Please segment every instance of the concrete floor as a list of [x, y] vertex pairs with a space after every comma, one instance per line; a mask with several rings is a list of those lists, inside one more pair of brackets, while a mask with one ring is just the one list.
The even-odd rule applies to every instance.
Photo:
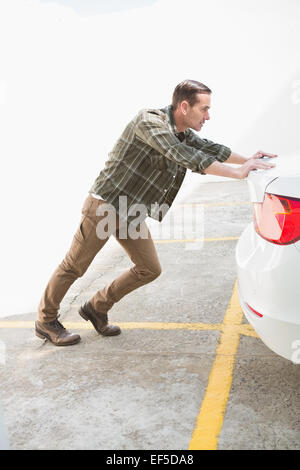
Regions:
[[[175, 329], [155, 323], [203, 323], [211, 325], [221, 324], [231, 298], [236, 277], [234, 252], [237, 240], [215, 240], [198, 244], [190, 242], [162, 243], [156, 244], [163, 271], [160, 277], [153, 282], [131, 293], [114, 306], [109, 315], [110, 323], [125, 323], [120, 337], [102, 338], [77, 315], [78, 306], [121, 272], [131, 266], [131, 262], [113, 238], [97, 256], [85, 275], [72, 286], [61, 305], [61, 319], [63, 323], [77, 322], [82, 340], [78, 345], [65, 348], [56, 347], [35, 337], [31, 322], [36, 319], [36, 312], [8, 318], [9, 326], [0, 321], [1, 342], [5, 347], [5, 358], [0, 365], [0, 398], [11, 449], [111, 449], [130, 450], [135, 449], [184, 450], [188, 448], [207, 387], [220, 337], [220, 330], [208, 329], [199, 330]], [[300, 368], [272, 352], [256, 337], [241, 335], [235, 360], [231, 387], [217, 444], [217, 449], [300, 449], [299, 390]], [[186, 200], [176, 199], [172, 212], [175, 224], [179, 222], [178, 212], [184, 207], [180, 203], [208, 204], [197, 208], [202, 211], [203, 220], [202, 233], [205, 238], [238, 237], [252, 218], [251, 207], [248, 203], [248, 190], [246, 181], [228, 181], [219, 183], [198, 184]], [[184, 238], [193, 239], [193, 226], [186, 221], [187, 230]], [[154, 322], [158, 328], [147, 327], [144, 322]], [[130, 321], [140, 324], [131, 328]]]

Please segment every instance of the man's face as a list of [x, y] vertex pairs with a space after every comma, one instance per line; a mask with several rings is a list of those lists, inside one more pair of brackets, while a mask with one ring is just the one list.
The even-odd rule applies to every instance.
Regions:
[[186, 126], [195, 130], [200, 131], [204, 124], [206, 120], [210, 119], [209, 113], [211, 96], [208, 94], [197, 94], [198, 101], [197, 101], [192, 108], [187, 102], [183, 102], [182, 105], [184, 104], [185, 118], [185, 122]]

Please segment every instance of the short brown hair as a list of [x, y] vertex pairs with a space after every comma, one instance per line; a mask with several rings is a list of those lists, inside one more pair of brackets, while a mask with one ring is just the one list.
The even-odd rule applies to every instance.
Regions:
[[174, 111], [180, 103], [185, 100], [189, 103], [190, 106], [194, 106], [197, 101], [197, 94], [201, 93], [202, 94], [209, 94], [213, 92], [205, 85], [197, 81], [191, 80], [184, 80], [176, 86], [173, 95], [172, 100], [172, 104]]

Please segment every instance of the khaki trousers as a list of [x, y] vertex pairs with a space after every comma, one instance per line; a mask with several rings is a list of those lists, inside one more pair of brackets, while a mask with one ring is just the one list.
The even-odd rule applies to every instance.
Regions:
[[158, 277], [161, 272], [161, 267], [151, 235], [144, 221], [140, 225], [147, 234], [147, 238], [132, 239], [128, 236], [124, 239], [124, 230], [119, 237], [121, 225], [116, 213], [116, 226], [112, 233], [108, 230], [106, 239], [101, 239], [97, 236], [96, 229], [97, 225], [105, 216], [95, 214], [100, 204], [106, 204], [106, 201], [96, 199], [89, 195], [84, 202], [80, 224], [75, 234], [70, 248], [62, 262], [53, 273], [43, 295], [38, 308], [38, 319], [42, 322], [50, 322], [56, 319], [61, 302], [68, 290], [75, 280], [83, 275], [96, 255], [109, 239], [110, 235], [114, 235], [135, 265], [123, 273], [112, 282], [94, 295], [89, 301], [95, 310], [99, 312], [107, 313], [110, 308], [124, 296], [135, 289], [148, 283]]

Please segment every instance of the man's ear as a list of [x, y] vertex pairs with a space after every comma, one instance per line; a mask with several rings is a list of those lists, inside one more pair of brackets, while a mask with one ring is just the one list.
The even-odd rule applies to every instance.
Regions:
[[188, 110], [189, 103], [186, 101], [182, 101], [180, 105], [182, 114], [186, 115]]

